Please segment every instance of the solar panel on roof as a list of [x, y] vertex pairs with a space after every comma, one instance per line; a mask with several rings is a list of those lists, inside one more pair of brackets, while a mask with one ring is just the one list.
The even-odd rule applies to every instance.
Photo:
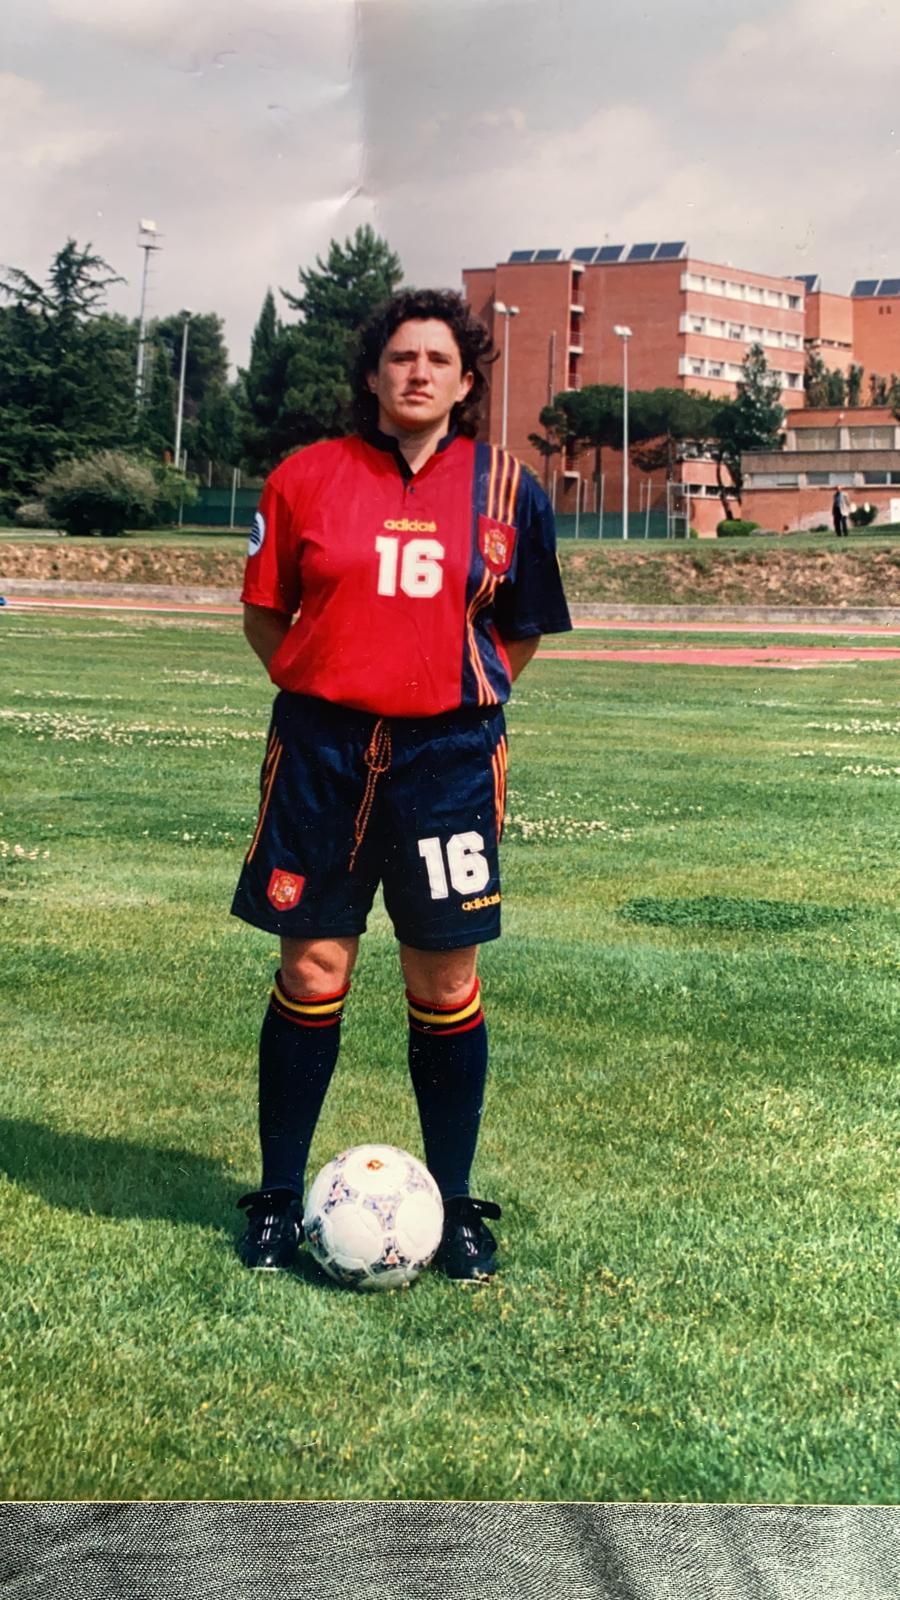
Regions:
[[878, 297], [891, 297], [900, 295], [900, 278], [890, 278], [881, 280], [877, 292]]
[[509, 260], [510, 264], [518, 263], [518, 264], [531, 262], [534, 258], [536, 253], [534, 250], [516, 250], [511, 253]]
[[793, 275], [793, 280], [804, 284], [808, 293], [818, 292], [820, 284], [820, 274], [812, 273], [814, 274], [797, 274]]
[[664, 242], [659, 244], [655, 252], [654, 260], [670, 259], [668, 260], [679, 259], [686, 249], [686, 243], [683, 241], [679, 242]]
[[598, 249], [595, 245], [588, 247], [578, 247], [572, 253], [571, 259], [573, 260], [587, 263], [592, 261]]
[[619, 261], [625, 249], [625, 245], [605, 245], [598, 250], [595, 259], [595, 263], [609, 263]]
[[536, 252], [535, 259], [538, 262], [549, 262], [561, 260], [562, 253], [561, 249], [541, 249]]
[[851, 293], [851, 297], [864, 297], [876, 295], [879, 280], [859, 280], [855, 283]]
[[653, 243], [645, 243], [633, 245], [629, 253], [627, 259], [630, 261], [644, 261], [652, 259], [654, 251], [657, 247], [655, 242]]

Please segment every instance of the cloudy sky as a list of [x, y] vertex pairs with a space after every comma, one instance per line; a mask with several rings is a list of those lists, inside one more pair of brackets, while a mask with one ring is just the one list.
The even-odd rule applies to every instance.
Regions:
[[67, 236], [92, 245], [129, 281], [110, 296], [113, 309], [137, 315], [142, 259], [135, 244], [139, 218], [156, 220], [164, 248], [154, 257], [151, 312], [166, 315], [182, 306], [223, 315], [232, 359], [243, 365], [266, 287], [296, 288], [297, 267], [370, 220], [400, 254], [408, 282], [459, 285], [462, 267], [494, 263], [518, 248], [685, 238], [696, 257], [774, 272], [821, 272], [825, 288], [846, 293], [857, 276], [900, 275], [900, 5], [890, 0], [754, 0], [637, 0], [185, 0], [4, 0], [0, 20], [0, 261], [40, 276]]

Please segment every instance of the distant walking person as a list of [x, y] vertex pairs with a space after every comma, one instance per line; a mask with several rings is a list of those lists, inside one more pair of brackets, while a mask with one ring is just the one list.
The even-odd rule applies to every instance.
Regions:
[[839, 537], [848, 535], [849, 529], [848, 519], [851, 507], [849, 499], [843, 486], [837, 486], [832, 503], [832, 514], [835, 534]]

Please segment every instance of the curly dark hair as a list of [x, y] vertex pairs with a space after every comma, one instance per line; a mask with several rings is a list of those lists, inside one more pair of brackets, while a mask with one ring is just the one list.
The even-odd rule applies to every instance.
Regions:
[[363, 434], [372, 432], [378, 425], [378, 400], [368, 387], [368, 375], [376, 370], [382, 353], [391, 336], [402, 323], [413, 320], [440, 320], [450, 328], [460, 352], [463, 373], [472, 372], [474, 381], [468, 395], [451, 410], [451, 423], [463, 436], [474, 437], [479, 427], [481, 404], [488, 384], [479, 364], [488, 364], [498, 357], [489, 330], [472, 312], [461, 294], [447, 290], [422, 289], [401, 291], [376, 307], [359, 331], [358, 346], [351, 372], [352, 404], [351, 413], [353, 426]]

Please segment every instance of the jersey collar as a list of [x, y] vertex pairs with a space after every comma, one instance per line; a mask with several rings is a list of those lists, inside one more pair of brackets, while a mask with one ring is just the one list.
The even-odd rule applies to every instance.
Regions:
[[[363, 436], [365, 442], [393, 456], [398, 466], [404, 482], [410, 482], [415, 475], [400, 449], [398, 440], [375, 427], [367, 431]], [[447, 434], [439, 441], [434, 454], [439, 454], [445, 451], [458, 436], [458, 430], [452, 426]]]

